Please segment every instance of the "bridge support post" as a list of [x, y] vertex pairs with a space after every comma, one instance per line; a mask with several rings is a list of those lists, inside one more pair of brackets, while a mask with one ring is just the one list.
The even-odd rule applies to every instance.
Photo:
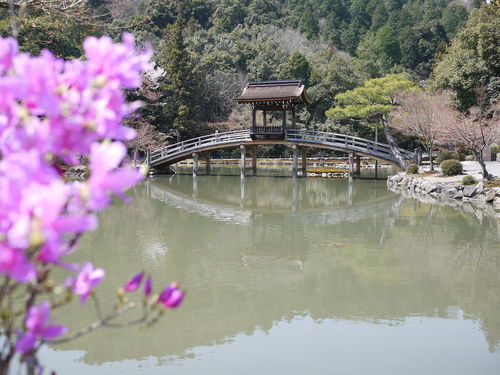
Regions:
[[199, 173], [198, 158], [198, 153], [194, 152], [192, 153], [193, 165], [193, 177], [197, 177]]
[[257, 147], [255, 144], [252, 148], [252, 175], [255, 176], [257, 175]]
[[349, 176], [350, 178], [354, 177], [354, 153], [350, 153], [348, 154], [349, 160]]
[[245, 145], [240, 145], [241, 156], [240, 173], [240, 177], [243, 178], [245, 177], [246, 163], [246, 149]]
[[375, 159], [375, 179], [379, 178], [378, 177], [378, 161], [379, 160]]
[[302, 171], [302, 177], [306, 177], [307, 175], [307, 147], [302, 147], [301, 150], [302, 161], [301, 165]]
[[361, 175], [361, 159], [359, 155], [356, 155], [356, 168], [355, 174], [358, 179]]
[[205, 157], [206, 169], [206, 173], [207, 175], [211, 175], [211, 155], [209, 154], [208, 153]]
[[293, 144], [292, 147], [293, 153], [292, 172], [292, 177], [295, 178], [297, 177], [298, 167], [298, 148], [296, 144]]

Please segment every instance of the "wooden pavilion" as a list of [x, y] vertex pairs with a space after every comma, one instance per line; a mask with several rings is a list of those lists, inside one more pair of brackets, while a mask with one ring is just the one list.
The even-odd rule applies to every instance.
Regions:
[[[287, 112], [291, 112], [292, 122], [291, 128], [296, 128], [296, 109], [298, 106], [311, 104], [304, 85], [301, 80], [280, 80], [276, 81], [249, 82], [240, 96], [234, 100], [241, 104], [251, 104], [252, 108], [252, 125], [250, 133], [253, 140], [258, 139], [284, 139], [286, 136], [287, 124]], [[268, 124], [267, 112], [282, 112], [282, 118], [281, 124], [276, 125]], [[257, 124], [257, 110], [262, 111], [262, 124]]]

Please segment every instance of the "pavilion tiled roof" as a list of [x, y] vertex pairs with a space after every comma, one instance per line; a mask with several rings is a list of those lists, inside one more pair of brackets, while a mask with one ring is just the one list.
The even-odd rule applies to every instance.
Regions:
[[311, 104], [311, 101], [308, 96], [304, 85], [301, 80], [281, 80], [277, 81], [249, 82], [241, 95], [234, 99], [239, 103], [249, 103], [272, 102], [292, 101], [297, 104]]

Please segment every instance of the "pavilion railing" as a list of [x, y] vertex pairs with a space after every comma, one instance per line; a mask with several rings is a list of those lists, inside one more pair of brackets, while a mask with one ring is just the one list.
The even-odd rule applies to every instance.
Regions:
[[279, 134], [284, 133], [284, 130], [282, 126], [256, 126], [251, 129], [251, 133], [256, 135], [261, 134]]

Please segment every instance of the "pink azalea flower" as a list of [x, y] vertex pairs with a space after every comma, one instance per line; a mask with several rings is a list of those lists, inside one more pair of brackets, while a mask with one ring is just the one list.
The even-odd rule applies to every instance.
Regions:
[[123, 44], [114, 44], [110, 38], [106, 36], [100, 38], [90, 37], [85, 40], [84, 47], [88, 62], [88, 69], [91, 74], [97, 76], [102, 76], [110, 80], [116, 80], [123, 86], [127, 88], [139, 87], [141, 80], [139, 72], [145, 70], [149, 67], [149, 61], [152, 55], [150, 48], [144, 54], [136, 54], [134, 44], [134, 38], [132, 34], [126, 33], [122, 37]]
[[111, 193], [117, 195], [122, 199], [126, 198], [124, 194], [125, 190], [135, 185], [144, 178], [143, 174], [135, 168], [130, 167], [126, 167], [116, 170], [126, 153], [126, 147], [119, 142], [93, 144], [91, 149], [90, 162], [91, 175], [88, 181], [91, 196], [89, 200], [90, 209], [99, 210], [109, 205]]
[[21, 283], [25, 283], [33, 281], [36, 276], [35, 267], [31, 262], [27, 260], [24, 254], [21, 250], [16, 250], [4, 244], [0, 243], [0, 273], [8, 274], [14, 280]]
[[171, 283], [160, 295], [158, 298], [158, 302], [163, 304], [167, 308], [174, 308], [180, 305], [184, 297], [184, 292], [178, 288], [178, 283]]
[[59, 325], [47, 325], [50, 318], [50, 307], [49, 302], [44, 301], [37, 306], [33, 306], [29, 309], [25, 324], [26, 332], [19, 338], [14, 349], [22, 353], [26, 353], [34, 347], [37, 339], [44, 340], [49, 340], [54, 339], [67, 332], [67, 328]]
[[12, 38], [0, 38], [0, 73], [2, 73], [9, 69], [12, 65], [14, 56], [18, 53], [18, 44], [16, 40]]
[[124, 290], [127, 292], [132, 292], [136, 290], [137, 290], [141, 283], [144, 276], [144, 272], [140, 272], [132, 277], [130, 281], [126, 284], [125, 283]]
[[74, 293], [80, 296], [80, 301], [83, 305], [92, 291], [95, 286], [101, 282], [105, 275], [105, 271], [102, 269], [94, 269], [92, 263], [87, 262], [82, 265], [80, 272], [74, 281], [73, 288], [72, 288]]

